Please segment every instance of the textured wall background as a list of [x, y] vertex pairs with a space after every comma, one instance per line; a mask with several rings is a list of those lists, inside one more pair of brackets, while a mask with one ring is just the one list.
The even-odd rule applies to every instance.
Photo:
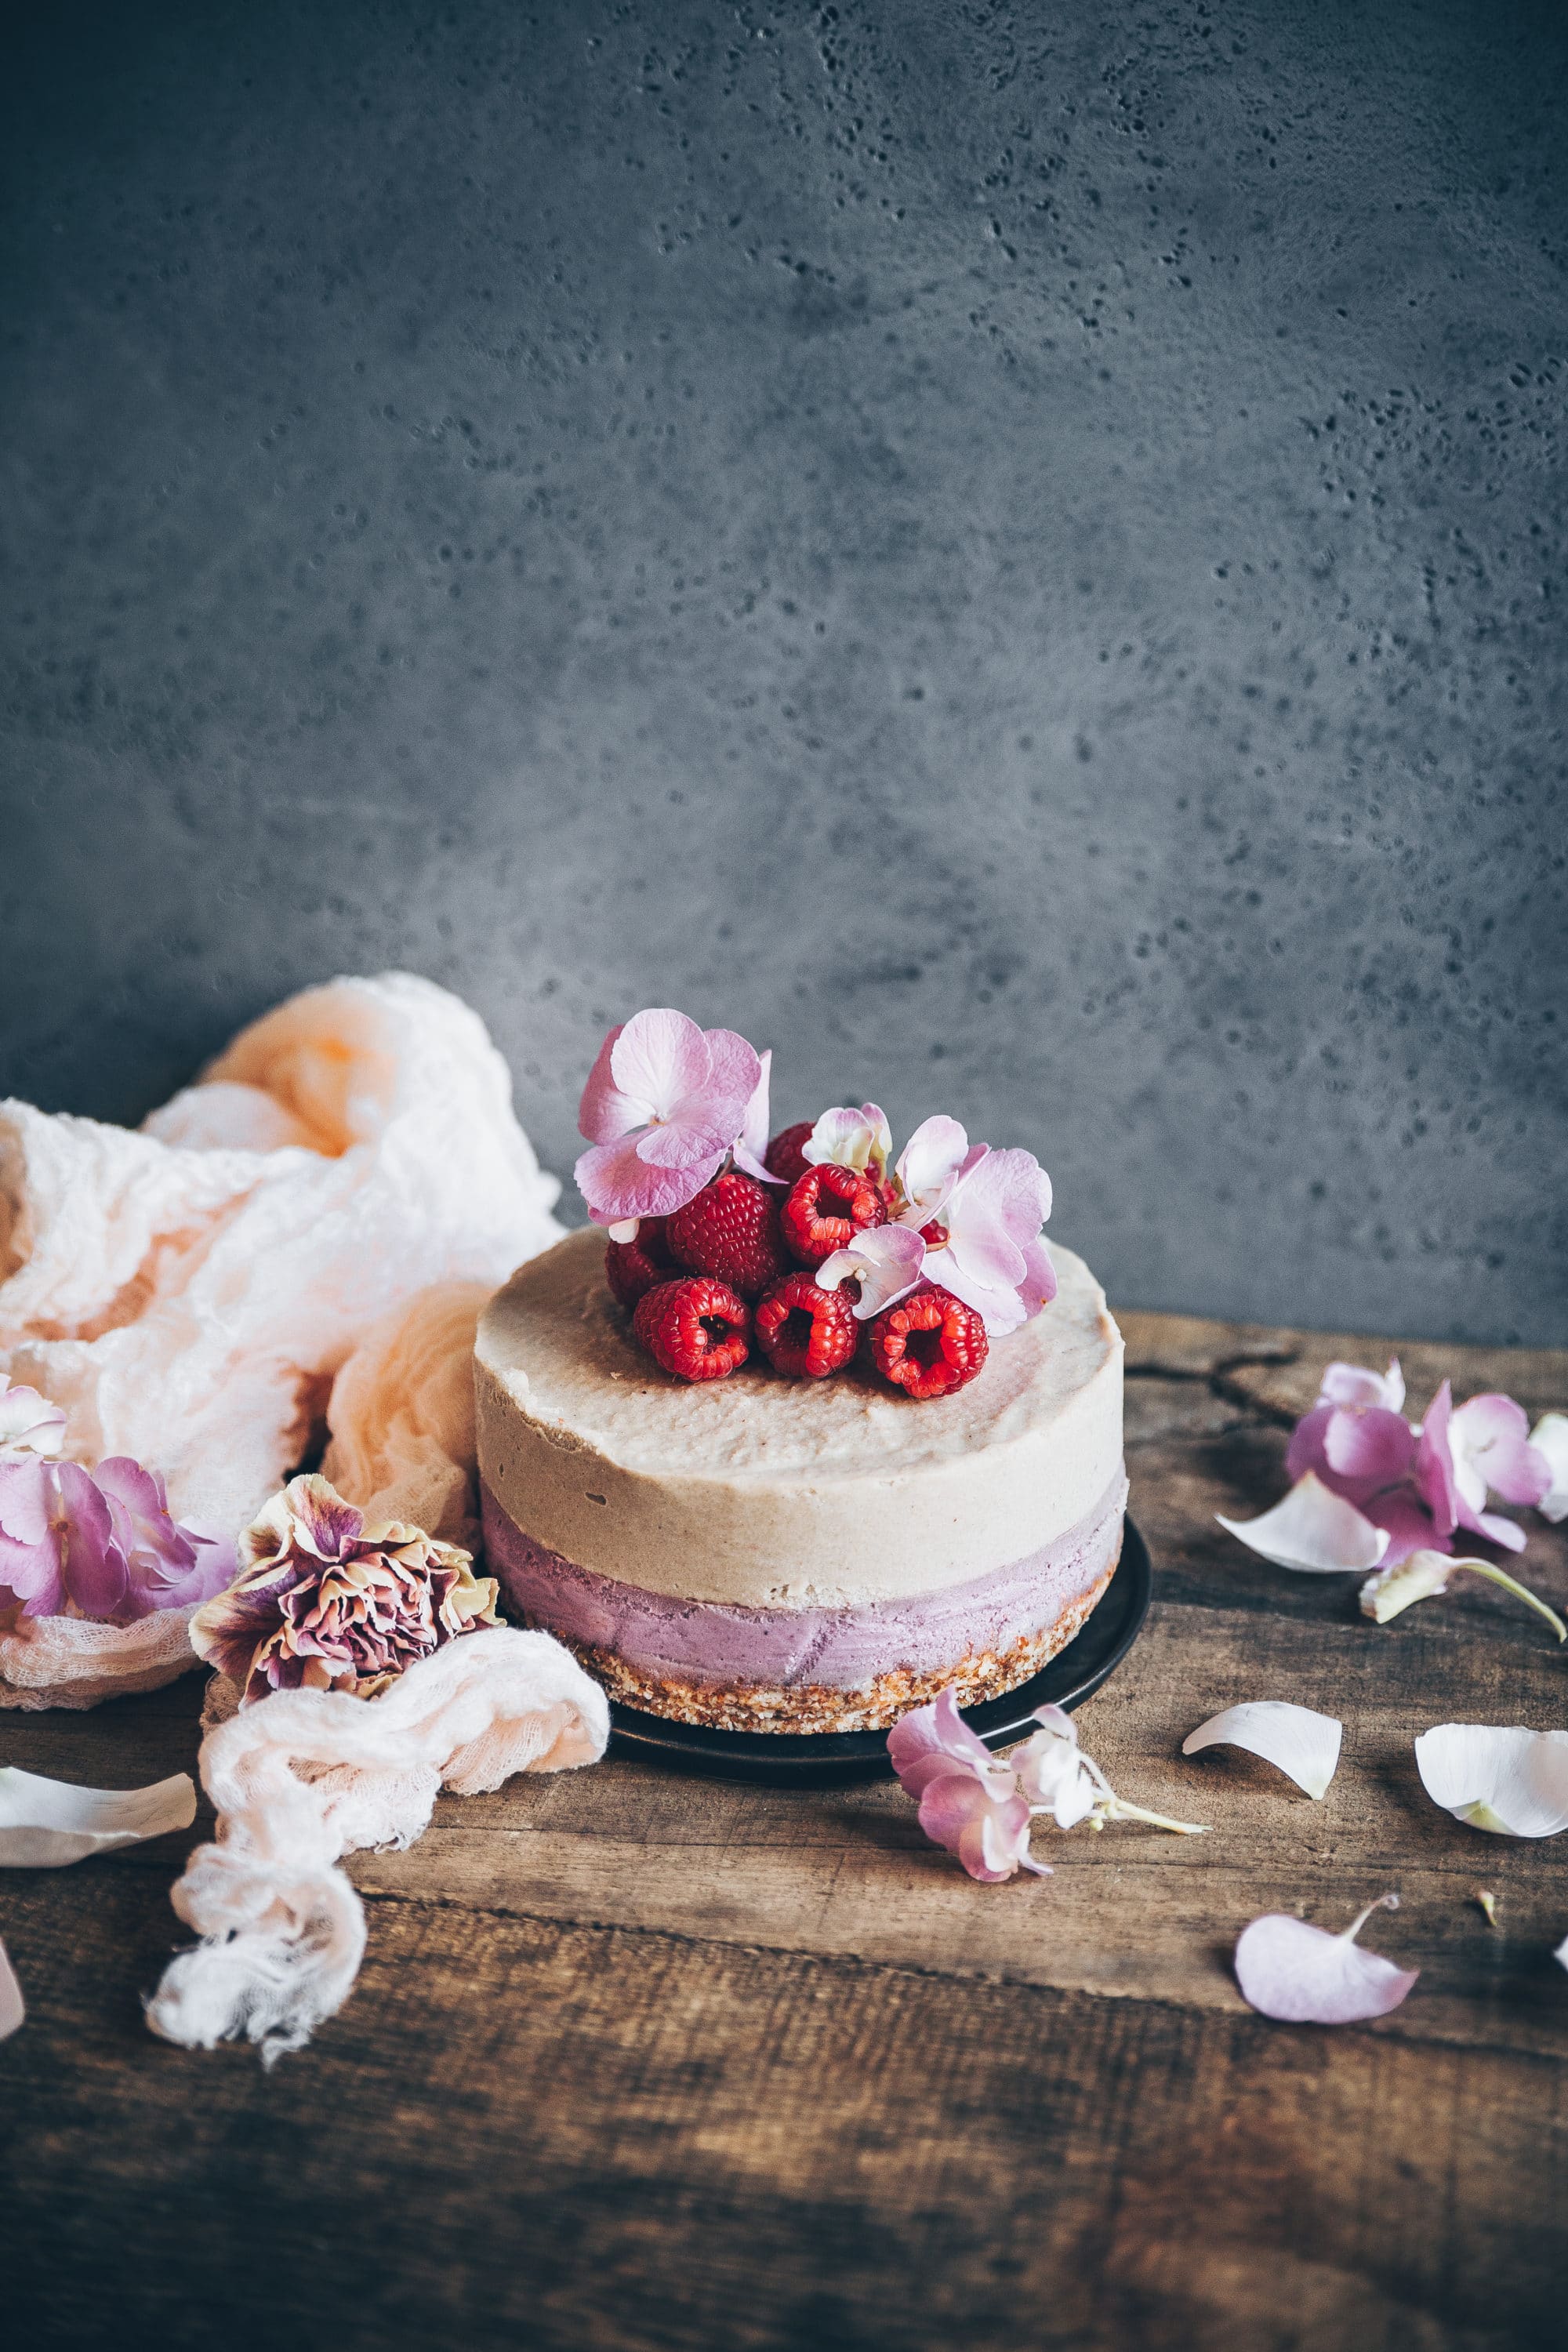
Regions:
[[870, 1089], [903, 1129], [932, 1108], [1042, 1152], [1058, 1188], [1055, 1223], [1126, 1301], [1444, 1335], [1563, 1340], [1568, 1328], [1563, 413], [1568, 373], [1567, 19], [1555, 0], [1215, 0], [721, 5], [692, 0], [69, 6], [13, 27], [3, 104], [5, 581], [0, 1084], [50, 1105], [132, 1119], [276, 996], [337, 970], [412, 965], [472, 998], [512, 1061], [521, 1112], [548, 1161], [569, 1166], [577, 1087], [605, 1025], [643, 1002], [671, 1001], [778, 1047], [780, 1118]]

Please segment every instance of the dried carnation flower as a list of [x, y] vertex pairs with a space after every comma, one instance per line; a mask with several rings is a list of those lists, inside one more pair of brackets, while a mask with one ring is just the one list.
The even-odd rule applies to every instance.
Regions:
[[464, 1633], [498, 1623], [496, 1580], [473, 1576], [470, 1553], [400, 1522], [365, 1525], [364, 1515], [320, 1475], [296, 1476], [267, 1506], [238, 1542], [242, 1570], [235, 1584], [197, 1611], [189, 1628], [195, 1651], [241, 1686], [242, 1706], [285, 1688], [311, 1687], [372, 1698], [416, 1662]]

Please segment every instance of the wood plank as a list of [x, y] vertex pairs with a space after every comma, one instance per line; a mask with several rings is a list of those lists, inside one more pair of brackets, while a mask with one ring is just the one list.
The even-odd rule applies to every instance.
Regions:
[[110, 1867], [9, 1882], [6, 1929], [32, 1996], [30, 2027], [0, 2048], [0, 2165], [7, 2213], [6, 2305], [20, 2343], [73, 2347], [376, 2347], [398, 2343], [670, 2352], [1041, 2347], [1046, 2352], [1529, 2352], [1561, 2342], [1561, 2216], [1567, 2189], [1562, 2067], [1528, 2056], [1275, 2028], [1257, 2020], [799, 1956], [378, 1900], [363, 1984], [310, 2052], [265, 2074], [250, 2053], [179, 2053], [143, 2033], [131, 1988], [153, 1981], [171, 1924], [153, 1873]]

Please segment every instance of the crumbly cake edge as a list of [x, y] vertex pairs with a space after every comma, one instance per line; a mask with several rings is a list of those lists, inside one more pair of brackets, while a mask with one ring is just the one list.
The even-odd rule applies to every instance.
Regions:
[[638, 1711], [703, 1727], [737, 1731], [800, 1735], [888, 1729], [908, 1713], [952, 1687], [963, 1707], [1005, 1696], [1032, 1677], [1076, 1636], [1107, 1591], [1121, 1555], [1120, 1539], [1115, 1557], [1096, 1583], [1048, 1626], [1016, 1641], [1003, 1652], [969, 1652], [952, 1664], [921, 1673], [906, 1667], [887, 1670], [855, 1692], [809, 1684], [792, 1689], [741, 1683], [702, 1685], [674, 1680], [650, 1680], [613, 1650], [558, 1635], [605, 1687], [612, 1700]]

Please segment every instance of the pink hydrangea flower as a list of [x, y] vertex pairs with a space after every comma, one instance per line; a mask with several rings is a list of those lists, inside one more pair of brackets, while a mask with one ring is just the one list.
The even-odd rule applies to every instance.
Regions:
[[962, 1720], [952, 1690], [947, 1689], [932, 1703], [902, 1718], [889, 1735], [889, 1754], [905, 1792], [918, 1800], [921, 1827], [931, 1839], [956, 1855], [971, 1876], [984, 1883], [1001, 1883], [1022, 1868], [1036, 1874], [1049, 1874], [1048, 1866], [1034, 1862], [1028, 1853], [1031, 1811], [1014, 1769], [993, 1755]]
[[89, 1472], [76, 1463], [41, 1460], [0, 1463], [0, 1602], [33, 1618], [65, 1613], [125, 1624], [164, 1609], [191, 1605], [219, 1591], [235, 1569], [233, 1547], [172, 1519], [163, 1480], [128, 1457], [110, 1457]]
[[728, 1030], [703, 1031], [685, 1014], [664, 1007], [642, 1011], [607, 1034], [584, 1085], [578, 1124], [592, 1146], [576, 1162], [575, 1176], [595, 1223], [613, 1227], [648, 1216], [667, 1216], [684, 1205], [715, 1176], [738, 1143], [746, 1139], [748, 1159], [758, 1133], [765, 1144], [766, 1080], [762, 1059], [745, 1039]]
[[1552, 1470], [1543, 1452], [1530, 1443], [1527, 1415], [1514, 1401], [1498, 1393], [1479, 1395], [1455, 1409], [1448, 1381], [1443, 1382], [1418, 1428], [1404, 1418], [1405, 1385], [1396, 1359], [1384, 1374], [1341, 1362], [1327, 1367], [1317, 1404], [1295, 1427], [1286, 1458], [1292, 1488], [1285, 1502], [1255, 1522], [1221, 1521], [1253, 1549], [1281, 1565], [1326, 1572], [1377, 1567], [1384, 1574], [1421, 1550], [1450, 1553], [1460, 1528], [1514, 1552], [1524, 1549], [1526, 1535], [1515, 1521], [1485, 1509], [1489, 1495], [1517, 1505], [1539, 1506], [1550, 1494]]

